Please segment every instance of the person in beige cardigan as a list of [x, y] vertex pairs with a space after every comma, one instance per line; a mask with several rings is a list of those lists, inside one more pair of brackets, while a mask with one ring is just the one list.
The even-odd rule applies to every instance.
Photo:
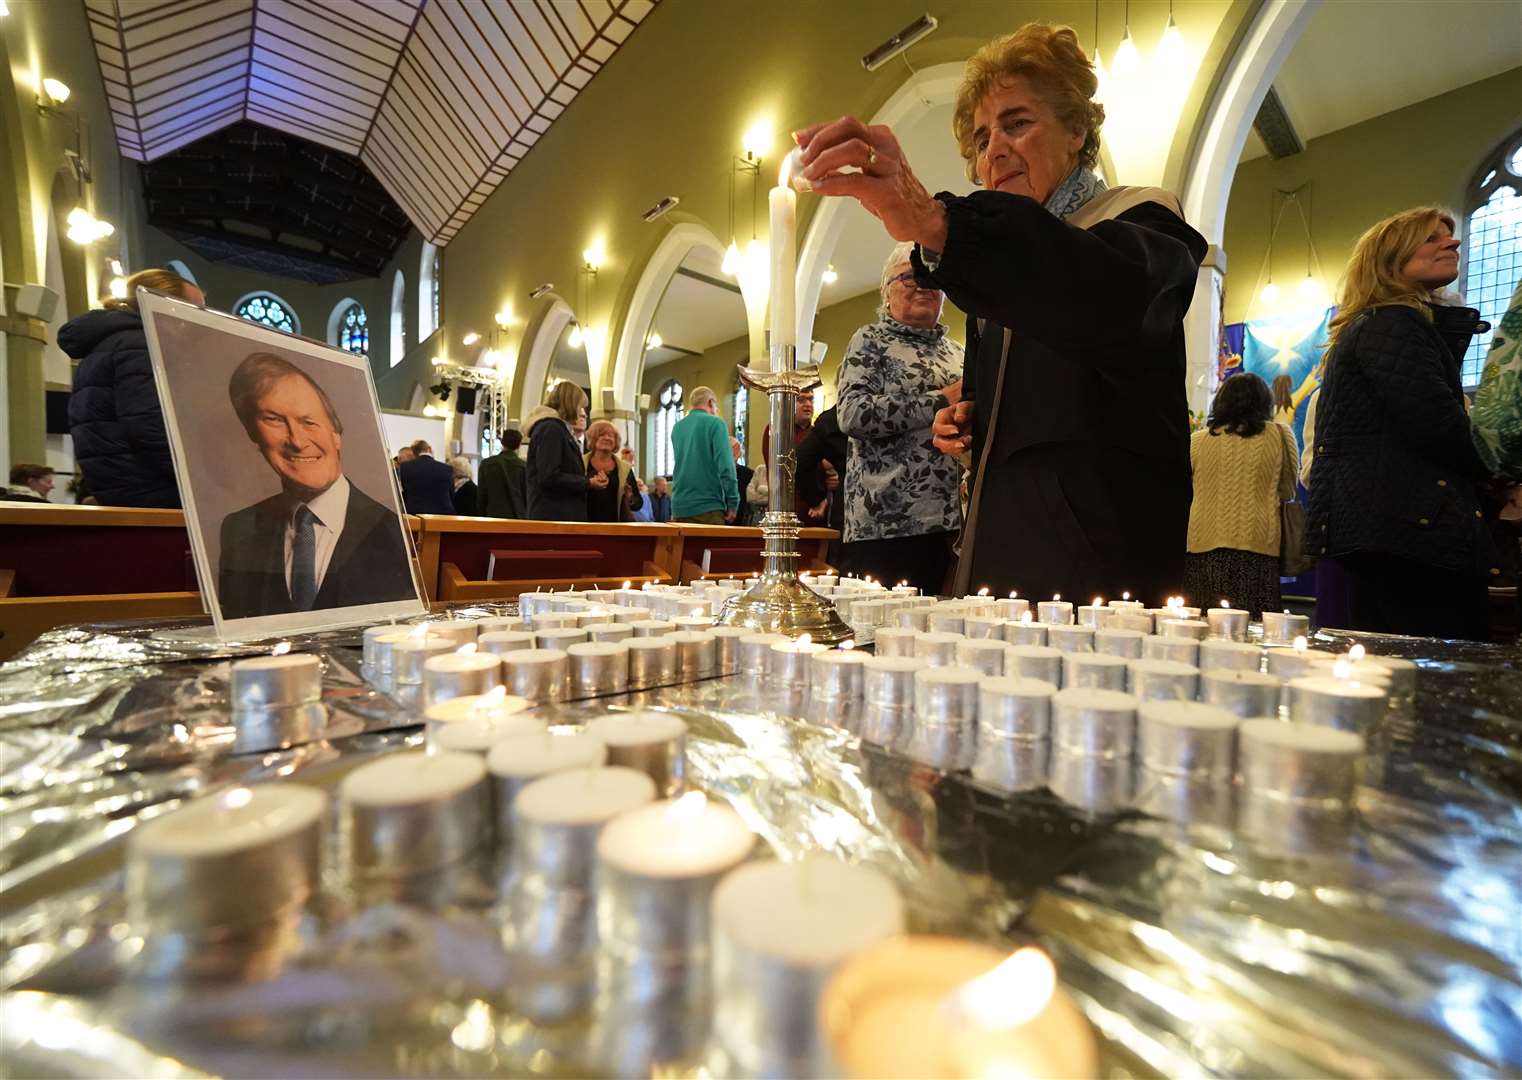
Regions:
[[1214, 606], [1225, 600], [1259, 618], [1263, 609], [1278, 610], [1281, 604], [1279, 566], [1281, 535], [1280, 505], [1294, 497], [1298, 458], [1294, 436], [1288, 427], [1272, 420], [1274, 404], [1268, 385], [1255, 374], [1244, 372], [1230, 378], [1218, 389], [1207, 426], [1191, 436], [1190, 452], [1193, 481], [1185, 572], [1185, 591], [1194, 606]]

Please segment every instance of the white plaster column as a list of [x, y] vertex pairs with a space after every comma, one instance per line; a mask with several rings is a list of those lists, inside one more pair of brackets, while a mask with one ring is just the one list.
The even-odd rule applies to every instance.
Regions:
[[1199, 269], [1195, 290], [1184, 324], [1187, 362], [1186, 371], [1186, 388], [1190, 410], [1202, 410], [1206, 408], [1215, 388], [1214, 381], [1222, 323], [1221, 290], [1226, 276], [1226, 255], [1222, 249], [1212, 243]]

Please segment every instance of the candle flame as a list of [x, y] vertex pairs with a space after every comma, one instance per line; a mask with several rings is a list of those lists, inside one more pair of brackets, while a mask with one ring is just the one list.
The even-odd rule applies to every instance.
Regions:
[[1220, 607], [1224, 609], [1229, 609], [1230, 605], [1227, 599], [1223, 598], [1220, 602]]
[[408, 635], [416, 642], [422, 641], [427, 636], [427, 625], [419, 623]]
[[622, 587], [625, 591], [626, 590], [630, 589], [632, 584], [631, 580], [625, 580]]
[[1295, 637], [1292, 644], [1293, 648], [1299, 653], [1304, 654], [1308, 649], [1308, 641], [1305, 636], [1301, 635]]
[[455, 650], [456, 654], [461, 655], [470, 655], [478, 652], [478, 645], [474, 641], [463, 645]]
[[1128, 602], [1131, 598], [1131, 593], [1128, 591], [1123, 591], [1122, 599]]
[[1348, 660], [1355, 663], [1364, 659], [1366, 652], [1365, 647], [1361, 644], [1355, 644], [1350, 647], [1348, 655]]
[[795, 645], [804, 646], [811, 644], [812, 640], [810, 633], [802, 633], [796, 640]]
[[960, 986], [945, 999], [942, 1006], [954, 1026], [974, 1025], [985, 1030], [1008, 1030], [1029, 1022], [1042, 1012], [1050, 1001], [1056, 989], [1055, 968], [1045, 953], [1033, 947], [1026, 947], [1018, 950], [994, 969]]
[[1061, 596], [1060, 593], [1053, 593], [1053, 601], [1057, 602], [1061, 600]]
[[980, 597], [985, 597], [989, 595], [990, 591], [989, 587], [985, 586], [979, 589], [977, 595]]
[[1031, 625], [1033, 620], [1031, 612], [1027, 609], [1021, 613], [1020, 622], [1023, 625]]
[[1017, 590], [1011, 590], [1009, 594], [1009, 599], [1017, 599]]
[[802, 148], [796, 147], [783, 157], [779, 170], [778, 187], [789, 188], [795, 176], [800, 172]]
[[690, 791], [671, 801], [664, 812], [664, 816], [669, 824], [676, 826], [688, 825], [700, 820], [706, 810], [707, 798], [701, 791]]
[[1092, 602], [1092, 606], [1099, 607], [1103, 605], [1103, 599], [1097, 595]]
[[857, 645], [854, 639], [847, 639], [838, 647], [843, 651], [850, 651], [856, 649]]
[[1352, 667], [1347, 660], [1339, 659], [1333, 665], [1333, 677], [1340, 681], [1347, 681], [1351, 679], [1352, 671]]
[[276, 644], [271, 651], [271, 656], [280, 656], [288, 654], [292, 648], [292, 644], [288, 641], [283, 641]]
[[227, 791], [222, 798], [222, 805], [225, 810], [238, 809], [248, 805], [252, 799], [252, 792], [249, 788], [240, 786]]
[[479, 696], [472, 708], [472, 713], [479, 715], [490, 712], [502, 704], [507, 694], [507, 688], [500, 685]]

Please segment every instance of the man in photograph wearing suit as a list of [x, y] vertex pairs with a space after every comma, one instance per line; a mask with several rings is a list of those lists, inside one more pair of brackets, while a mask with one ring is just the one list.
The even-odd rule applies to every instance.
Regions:
[[365, 494], [343, 474], [341, 458], [343, 425], [328, 395], [311, 377], [286, 359], [269, 353], [250, 353], [229, 379], [231, 406], [257, 450], [281, 482], [281, 493], [228, 515], [222, 522], [218, 596], [224, 618], [232, 619], [405, 600], [416, 597], [409, 557], [394, 512]]
[[400, 463], [397, 468], [406, 510], [411, 514], [443, 514], [452, 515], [456, 513], [453, 500], [454, 474], [450, 466], [435, 459], [429, 442], [420, 439], [410, 445], [415, 456], [410, 460]]

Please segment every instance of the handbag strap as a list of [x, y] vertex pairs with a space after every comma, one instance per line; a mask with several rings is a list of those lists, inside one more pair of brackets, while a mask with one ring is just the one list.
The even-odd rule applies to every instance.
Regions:
[[[970, 591], [972, 560], [976, 531], [975, 526], [980, 507], [984, 482], [998, 424], [1008, 358], [1012, 340], [1012, 330], [1003, 327], [1003, 338], [988, 428], [985, 433], [966, 516], [963, 525], [955, 581], [956, 595], [967, 595]], [[980, 337], [987, 321], [979, 319]]]

